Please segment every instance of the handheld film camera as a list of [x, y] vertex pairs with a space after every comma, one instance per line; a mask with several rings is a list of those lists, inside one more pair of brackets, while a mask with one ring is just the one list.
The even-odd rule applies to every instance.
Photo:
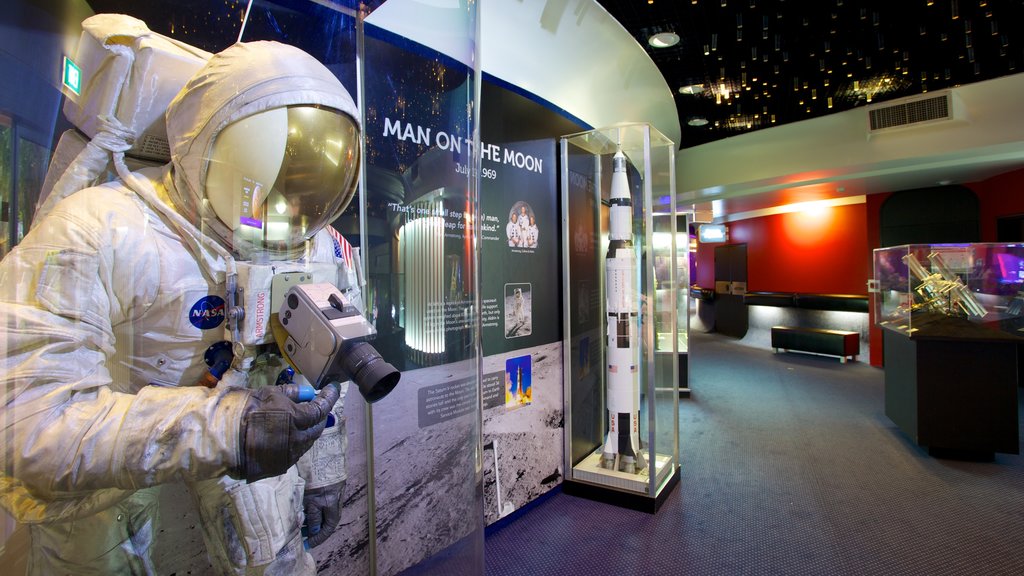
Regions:
[[298, 371], [318, 389], [330, 383], [338, 383], [348, 380], [353, 381], [367, 402], [372, 403], [385, 397], [400, 381], [400, 372], [382, 358], [368, 341], [376, 336], [376, 330], [343, 295], [335, 286], [329, 283], [293, 285], [285, 294], [278, 312], [278, 319], [287, 336], [284, 340], [283, 351]]

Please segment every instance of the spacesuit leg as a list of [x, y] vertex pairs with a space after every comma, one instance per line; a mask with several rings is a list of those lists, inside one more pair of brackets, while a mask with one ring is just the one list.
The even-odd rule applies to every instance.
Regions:
[[124, 500], [100, 512], [84, 518], [63, 522], [36, 524], [29, 525], [31, 544], [27, 572], [31, 575], [122, 575], [147, 575], [156, 573], [151, 557], [155, 528], [159, 522], [158, 488], [154, 487], [137, 491]]
[[210, 560], [218, 574], [256, 575], [313, 575], [316, 571], [315, 559], [304, 549], [301, 533], [304, 482], [293, 466], [285, 474], [250, 483], [225, 476], [217, 479], [191, 483], [189, 487], [200, 515], [203, 534]]

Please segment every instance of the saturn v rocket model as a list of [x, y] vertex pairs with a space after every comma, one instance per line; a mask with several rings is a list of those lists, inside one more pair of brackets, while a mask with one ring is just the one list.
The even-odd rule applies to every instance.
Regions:
[[609, 233], [609, 245], [605, 263], [607, 323], [607, 366], [606, 383], [609, 423], [601, 461], [602, 468], [637, 474], [647, 466], [640, 449], [639, 436], [639, 373], [638, 296], [635, 285], [637, 262], [633, 246], [632, 223], [633, 210], [626, 170], [626, 158], [620, 150], [614, 155], [610, 194]]

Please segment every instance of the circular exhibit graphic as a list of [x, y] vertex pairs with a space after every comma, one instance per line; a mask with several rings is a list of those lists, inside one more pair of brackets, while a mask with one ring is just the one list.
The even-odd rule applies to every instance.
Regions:
[[536, 248], [538, 243], [538, 227], [536, 221], [536, 216], [531, 206], [523, 201], [517, 201], [510, 210], [506, 227], [506, 235], [509, 247], [528, 248]]

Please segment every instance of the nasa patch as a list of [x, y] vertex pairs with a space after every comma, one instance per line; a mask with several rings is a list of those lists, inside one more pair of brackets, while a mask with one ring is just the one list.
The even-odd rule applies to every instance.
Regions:
[[199, 299], [190, 309], [188, 319], [192, 325], [201, 330], [209, 330], [217, 327], [225, 320], [225, 302], [223, 298], [215, 295], [208, 295]]

